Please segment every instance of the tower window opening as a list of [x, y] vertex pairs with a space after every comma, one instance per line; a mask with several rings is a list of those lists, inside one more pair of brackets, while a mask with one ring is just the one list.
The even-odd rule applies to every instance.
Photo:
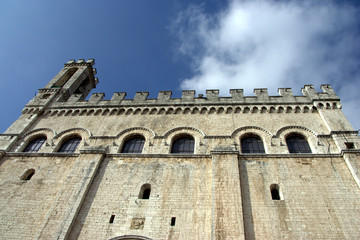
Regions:
[[171, 220], [171, 224], [169, 225], [174, 226], [175, 226], [176, 218], [177, 217], [172, 217]]
[[272, 198], [272, 200], [281, 200], [280, 197], [279, 189], [279, 185], [277, 184], [272, 184], [270, 187], [271, 194]]
[[82, 93], [86, 92], [87, 88], [90, 84], [90, 80], [89, 77], [86, 77], [85, 81], [84, 79], [83, 81], [78, 88], [74, 93], [75, 94], [84, 94]]
[[109, 222], [109, 223], [113, 223], [114, 221], [115, 215], [111, 215]]
[[59, 78], [55, 84], [53, 84], [52, 88], [61, 88], [75, 73], [78, 69], [76, 68], [73, 68], [69, 69]]
[[354, 149], [355, 147], [353, 142], [345, 142], [346, 149]]

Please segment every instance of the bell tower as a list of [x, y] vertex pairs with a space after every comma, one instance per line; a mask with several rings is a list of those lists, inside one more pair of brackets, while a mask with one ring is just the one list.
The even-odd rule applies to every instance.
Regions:
[[82, 59], [78, 60], [79, 61], [71, 60], [65, 64], [63, 69], [42, 89], [40, 89], [40, 92], [53, 92], [59, 91], [61, 96], [57, 101], [67, 101], [72, 94], [76, 94], [79, 98], [78, 100], [82, 100], [86, 98], [86, 97], [93, 88], [95, 88], [99, 80], [93, 76], [96, 75], [96, 69], [91, 68], [95, 63], [95, 59], [90, 59], [86, 61]]
[[95, 63], [95, 59], [90, 59], [86, 61], [82, 59], [77, 60], [79, 61], [71, 60], [64, 64], [63, 69], [43, 88], [39, 89], [38, 93], [26, 104], [21, 116], [5, 131], [0, 138], [0, 150], [7, 150], [16, 142], [19, 136], [29, 130], [37, 119], [42, 116], [46, 109], [56, 102], [62, 102], [76, 100], [84, 100], [92, 89], [98, 84], [98, 80], [95, 76], [97, 72], [93, 67]]

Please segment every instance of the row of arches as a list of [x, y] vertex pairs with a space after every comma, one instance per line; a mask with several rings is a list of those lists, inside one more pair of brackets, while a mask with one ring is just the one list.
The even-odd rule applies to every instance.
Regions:
[[[259, 153], [261, 154], [265, 154], [265, 150], [263, 142], [259, 136], [254, 134], [250, 134], [241, 138], [241, 152], [247, 154], [255, 154]], [[286, 136], [286, 144], [290, 153], [311, 153], [311, 150], [309, 145], [305, 137], [305, 136], [302, 135], [298, 133], [292, 133]]]
[[[172, 140], [170, 153], [181, 154], [193, 154], [195, 149], [195, 138], [191, 135], [185, 134], [181, 134], [174, 137]], [[260, 136], [253, 134], [247, 134], [241, 138], [241, 152], [245, 154], [265, 154], [264, 144]], [[311, 153], [310, 147], [305, 137], [298, 133], [292, 133], [286, 136], [286, 143], [290, 154], [291, 153]], [[139, 133], [126, 138], [122, 146], [120, 153], [142, 153], [145, 142], [145, 137]], [[79, 144], [82, 140], [80, 136], [74, 135], [64, 140], [58, 148], [56, 152], [65, 153], [71, 153], [75, 152]], [[41, 135], [36, 137], [29, 142], [24, 149], [23, 152], [38, 152], [39, 150], [46, 140], [45, 136]]]
[[[303, 113], [316, 112], [318, 108], [306, 106], [302, 107], [298, 106], [276, 107], [264, 107], [253, 106], [251, 107], [204, 107], [200, 108], [196, 107], [160, 108], [120, 108], [92, 109], [74, 109], [50, 110], [45, 113], [45, 116], [96, 116], [119, 115], [145, 115], [174, 114], [236, 114], [245, 113], [243, 114], [252, 113]], [[39, 112], [39, 109], [33, 108], [27, 108], [23, 110], [23, 114], [35, 114]]]
[[[324, 109], [336, 109], [341, 108], [338, 102], [324, 103], [320, 102], [316, 106], [251, 106], [239, 107], [231, 106], [225, 107], [221, 106], [215, 107], [164, 107], [142, 108], [108, 108], [70, 109], [66, 109], [48, 110], [44, 115], [51, 116], [88, 116], [93, 115], [97, 116], [102, 115], [144, 115], [151, 114], [149, 115], [162, 114], [218, 114], [261, 113], [303, 113], [316, 112], [317, 108]], [[39, 112], [40, 108], [25, 108], [22, 114], [35, 114]]]
[[[210, 136], [206, 134], [201, 130], [197, 128], [191, 127], [177, 127], [169, 130], [165, 132], [163, 136], [159, 136], [156, 132], [149, 128], [143, 127], [132, 127], [123, 130], [117, 134], [113, 136], [93, 136], [91, 132], [87, 129], [83, 128], [71, 128], [58, 133], [53, 130], [49, 128], [41, 128], [32, 130], [24, 134], [22, 137], [24, 139], [38, 135], [50, 136], [51, 138], [58, 139], [70, 133], [75, 134], [82, 136], [86, 138], [111, 138], [116, 139], [121, 137], [122, 135], [135, 134], [140, 131], [142, 135], [146, 134], [152, 137], [159, 138], [167, 138], [172, 135], [185, 132], [191, 135], [196, 134], [203, 137], [208, 138], [219, 137], [217, 136]], [[279, 137], [284, 134], [284, 132], [294, 131], [299, 132], [307, 132], [312, 135], [317, 136], [315, 132], [305, 127], [301, 126], [291, 125], [293, 126], [286, 126], [279, 129], [273, 133], [261, 127], [255, 126], [244, 126], [236, 129], [228, 136], [221, 136], [224, 137], [236, 137], [239, 133], [244, 132], [256, 132], [264, 134], [270, 137]]]
[[[56, 152], [63, 153], [71, 153], [75, 152], [82, 139], [81, 137], [77, 135], [72, 135], [74, 136], [68, 137], [62, 141], [59, 147], [58, 146]], [[23, 150], [23, 152], [38, 152], [47, 139], [47, 137], [43, 135], [39, 135], [30, 140], [26, 146]]]
[[[194, 153], [195, 144], [195, 140], [194, 139], [191, 135], [186, 135], [182, 134], [180, 135], [175, 137], [172, 142], [171, 146], [171, 152], [169, 153], [183, 153], [190, 154]], [[135, 135], [126, 139], [120, 152], [123, 153], [142, 153], [143, 148], [145, 141], [145, 140], [144, 136], [140, 135]]]

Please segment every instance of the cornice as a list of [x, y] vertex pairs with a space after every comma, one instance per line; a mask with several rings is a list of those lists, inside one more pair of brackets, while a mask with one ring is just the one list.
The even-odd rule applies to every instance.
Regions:
[[[317, 108], [310, 105], [288, 105], [274, 104], [266, 106], [267, 105], [260, 105], [261, 107], [256, 106], [252, 104], [241, 106], [242, 105], [223, 104], [219, 105], [196, 105], [191, 107], [187, 106], [168, 106], [160, 105], [159, 107], [151, 106], [142, 107], [136, 106], [123, 106], [119, 107], [107, 106], [97, 106], [93, 107], [77, 106], [50, 107], [45, 109], [44, 115], [52, 117], [57, 116], [64, 116], [62, 117], [71, 116], [107, 116], [111, 115], [115, 116], [128, 115], [159, 115], [196, 114], [200, 115], [209, 114], [284, 114], [295, 113], [299, 114], [301, 113], [308, 114], [317, 112]], [[32, 107], [26, 106], [23, 111], [23, 114], [32, 114], [36, 111], [40, 110], [36, 107]]]

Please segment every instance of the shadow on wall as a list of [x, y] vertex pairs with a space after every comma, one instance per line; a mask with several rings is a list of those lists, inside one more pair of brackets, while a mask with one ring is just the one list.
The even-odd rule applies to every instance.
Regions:
[[109, 162], [109, 160], [105, 158], [104, 160], [97, 171], [97, 172], [92, 182], [88, 192], [86, 194], [85, 199], [78, 213], [77, 214], [75, 221], [73, 224], [69, 234], [68, 239], [78, 239], [79, 236], [85, 221], [88, 215], [94, 199], [96, 195], [105, 173], [105, 171]]
[[241, 195], [242, 200], [243, 218], [245, 236], [245, 240], [254, 240], [255, 238], [254, 226], [253, 222], [252, 213], [252, 208], [250, 194], [249, 180], [248, 178], [247, 165], [246, 167], [247, 161], [245, 160], [239, 160], [239, 164]]

